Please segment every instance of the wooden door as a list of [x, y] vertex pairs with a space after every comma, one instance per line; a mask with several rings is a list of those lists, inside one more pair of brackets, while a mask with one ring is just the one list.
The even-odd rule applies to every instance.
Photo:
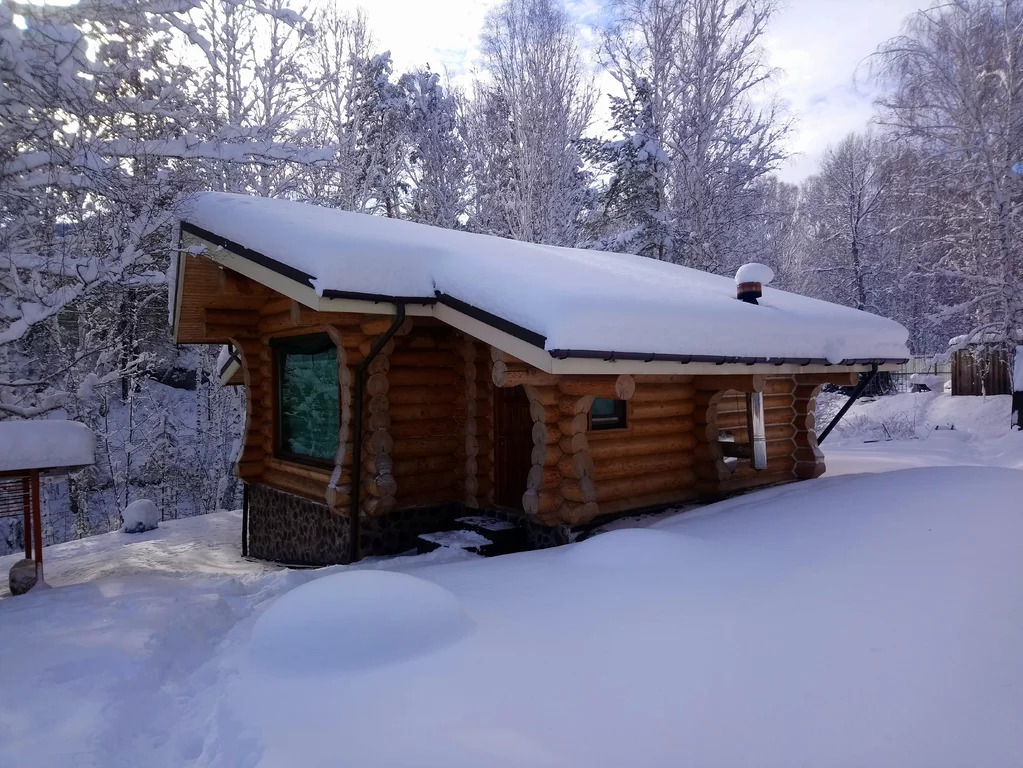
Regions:
[[508, 388], [496, 387], [494, 400], [495, 408], [494, 420], [495, 434], [495, 500], [498, 506], [522, 509], [522, 499], [531, 465], [532, 439], [532, 421], [528, 399], [522, 386]]

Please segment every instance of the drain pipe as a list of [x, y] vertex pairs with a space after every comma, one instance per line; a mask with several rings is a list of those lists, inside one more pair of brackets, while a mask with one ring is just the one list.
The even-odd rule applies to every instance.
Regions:
[[756, 470], [766, 469], [767, 463], [766, 428], [764, 409], [764, 396], [762, 392], [751, 392], [746, 394], [748, 421], [748, 437], [751, 450], [750, 455], [751, 467]]
[[350, 509], [349, 552], [350, 562], [355, 562], [360, 559], [360, 526], [361, 478], [363, 423], [363, 411], [365, 376], [368, 367], [403, 324], [406, 318], [406, 307], [404, 303], [396, 303], [396, 316], [390, 327], [375, 341], [366, 357], [355, 367], [354, 378], [353, 414], [354, 424], [352, 472], [352, 487], [350, 495]]
[[249, 489], [248, 484], [243, 481], [243, 494], [242, 517], [242, 532], [241, 551], [242, 557], [248, 557], [248, 539], [249, 517]]
[[879, 372], [877, 364], [873, 364], [870, 373], [858, 383], [851, 396], [828, 425], [818, 437], [817, 440], [818, 445], [822, 443], [851, 407], [874, 380]]

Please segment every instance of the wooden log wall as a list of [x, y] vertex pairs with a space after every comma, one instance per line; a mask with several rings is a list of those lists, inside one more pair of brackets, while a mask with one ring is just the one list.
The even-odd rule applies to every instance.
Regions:
[[590, 431], [587, 435], [597, 488], [599, 514], [611, 514], [630, 509], [686, 499], [695, 495], [694, 450], [694, 376], [635, 376], [633, 393], [626, 403], [626, 428]]
[[396, 482], [395, 501], [400, 508], [461, 500], [465, 497], [466, 483], [467, 442], [465, 430], [470, 423], [459, 410], [465, 407], [466, 373], [462, 341], [451, 328], [425, 318], [415, 318], [410, 332], [396, 341], [390, 364], [390, 427], [393, 440], [393, 476]]
[[[696, 497], [721, 495], [754, 486], [820, 476], [825, 466], [815, 435], [815, 400], [822, 383], [853, 384], [857, 374], [774, 376], [649, 376], [553, 375], [541, 371], [429, 318], [411, 318], [371, 364], [366, 381], [363, 430], [362, 514], [379, 515], [400, 508], [461, 500], [474, 509], [494, 504], [494, 387], [523, 386], [530, 403], [533, 447], [522, 505], [524, 512], [548, 524], [583, 524], [603, 515]], [[338, 514], [348, 514], [351, 496], [353, 370], [392, 323], [392, 316], [316, 312], [201, 258], [189, 261], [189, 291], [181, 313], [179, 337], [186, 342], [233, 343], [241, 355], [246, 393], [245, 442], [236, 468], [240, 477], [328, 503]], [[337, 346], [341, 396], [339, 450], [333, 467], [306, 465], [275, 459], [275, 390], [271, 338], [320, 332], [328, 333]], [[726, 464], [719, 440], [721, 430], [730, 430], [737, 445], [748, 443], [745, 392], [764, 393], [768, 467], [758, 472], [742, 461]], [[589, 414], [595, 397], [627, 400], [625, 429], [589, 430]]]

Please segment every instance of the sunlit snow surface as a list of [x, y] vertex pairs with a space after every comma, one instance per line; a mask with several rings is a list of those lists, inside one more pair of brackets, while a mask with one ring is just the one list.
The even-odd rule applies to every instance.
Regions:
[[[13, 765], [408, 766], [921, 766], [1018, 766], [1023, 738], [1023, 491], [1023, 434], [997, 430], [999, 402], [949, 398], [926, 405], [959, 423], [924, 439], [863, 444], [847, 433], [827, 449], [835, 476], [754, 493], [635, 529], [621, 529], [557, 549], [484, 560], [444, 551], [317, 571], [287, 571], [239, 559], [235, 512], [165, 523], [159, 530], [136, 536], [113, 534], [47, 549], [49, 591], [0, 601], [3, 760]], [[864, 468], [893, 471], [849, 475]]]

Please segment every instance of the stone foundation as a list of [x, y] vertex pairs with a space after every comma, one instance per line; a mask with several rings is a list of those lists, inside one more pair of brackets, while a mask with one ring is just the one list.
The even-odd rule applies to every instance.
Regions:
[[348, 518], [332, 513], [327, 505], [265, 486], [248, 485], [248, 553], [254, 557], [290, 565], [321, 566], [348, 562], [349, 542]]
[[[266, 486], [250, 485], [248, 489], [249, 512], [248, 551], [254, 557], [290, 565], [318, 566], [349, 563], [349, 518], [331, 513], [327, 505]], [[362, 516], [361, 521], [361, 549], [363, 557], [394, 555], [416, 549], [416, 538], [423, 533], [449, 530], [455, 527], [457, 518], [469, 515], [488, 515], [523, 526], [529, 549], [539, 549], [563, 545], [586, 537], [595, 526], [549, 526], [508, 509], [471, 509], [458, 501], [434, 505], [399, 509], [378, 517]], [[640, 510], [607, 516], [611, 519], [636, 515]]]
[[[348, 518], [331, 512], [326, 505], [270, 487], [252, 484], [248, 486], [248, 552], [252, 557], [291, 565], [318, 566], [349, 563], [350, 529]], [[463, 505], [455, 503], [395, 510], [380, 517], [362, 516], [360, 542], [363, 556], [393, 555], [416, 549], [416, 536], [423, 533], [453, 528], [455, 518], [465, 513]]]

